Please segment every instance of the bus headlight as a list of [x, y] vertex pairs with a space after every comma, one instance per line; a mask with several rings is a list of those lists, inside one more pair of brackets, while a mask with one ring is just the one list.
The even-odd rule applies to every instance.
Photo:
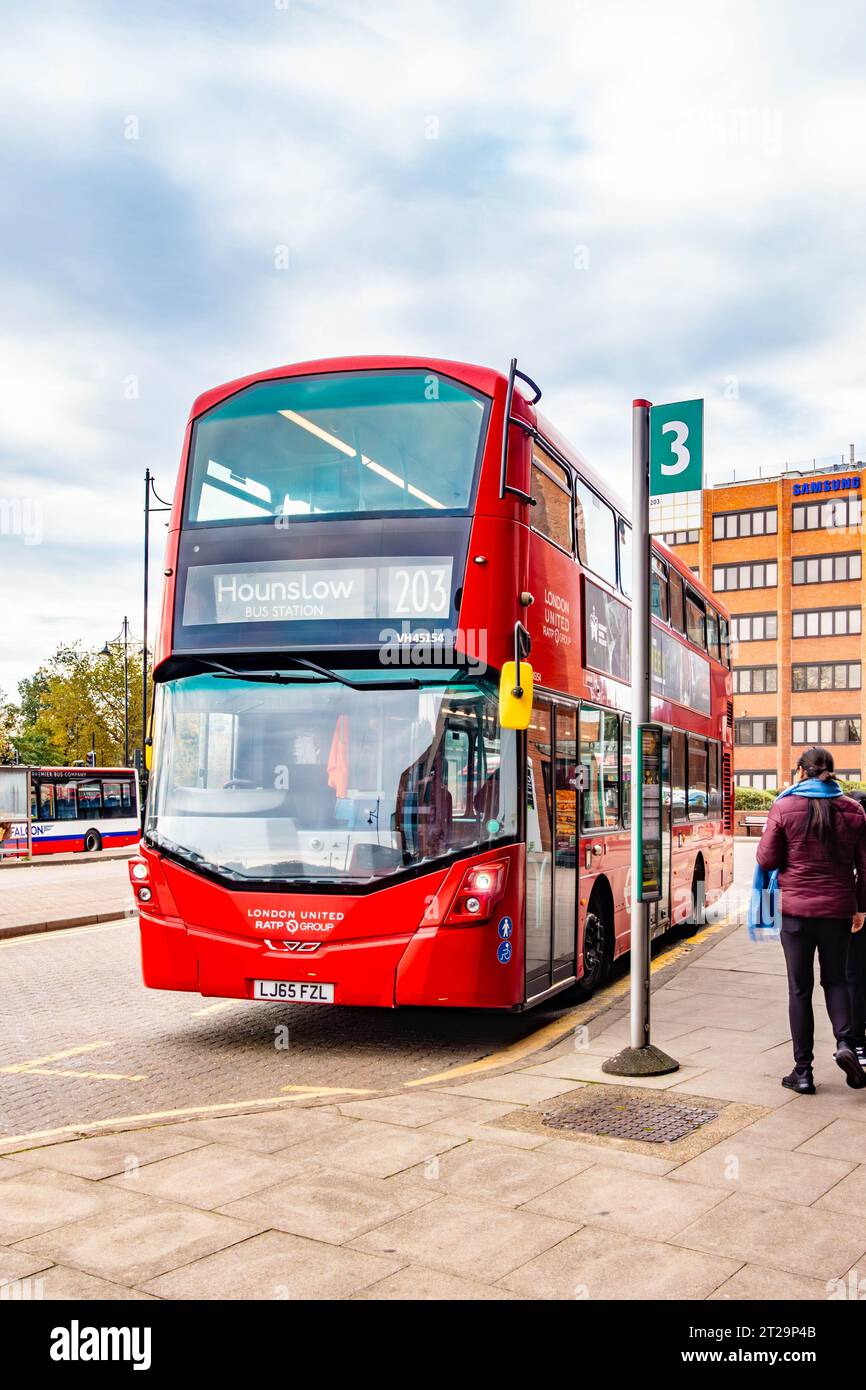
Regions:
[[149, 870], [146, 863], [142, 861], [133, 861], [130, 866], [130, 873], [132, 878], [139, 880], [147, 879]]
[[143, 886], [138, 889], [137, 895], [140, 901], [145, 902], [149, 902], [152, 897], [152, 892], [150, 888], [145, 886]]
[[469, 867], [465, 873], [445, 919], [446, 925], [474, 924], [488, 920], [497, 904], [504, 895], [508, 871], [508, 860], [486, 862]]

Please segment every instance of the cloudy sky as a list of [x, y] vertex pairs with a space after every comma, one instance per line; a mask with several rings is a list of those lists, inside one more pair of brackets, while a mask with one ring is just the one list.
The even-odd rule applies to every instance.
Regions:
[[[2, 570], [0, 689], [8, 693], [64, 640], [114, 637], [126, 612], [140, 633], [141, 492], [145, 466], [170, 494], [189, 403], [202, 388], [256, 369], [321, 355], [392, 351], [505, 364], [513, 353], [544, 388], [546, 414], [625, 492], [631, 398], [707, 398], [707, 465], [716, 475], [863, 450], [866, 444], [863, 131], [866, 126], [866, 12], [852, 0], [700, 0], [431, 0], [197, 0], [18, 4], [4, 0], [0, 80], [0, 412], [0, 563]], [[158, 518], [153, 560], [159, 576], [162, 541]]]

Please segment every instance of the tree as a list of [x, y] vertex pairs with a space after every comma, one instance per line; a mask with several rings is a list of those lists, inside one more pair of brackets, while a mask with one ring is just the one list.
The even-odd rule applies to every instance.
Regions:
[[[122, 644], [110, 644], [107, 656], [98, 649], [83, 649], [78, 641], [60, 646], [51, 660], [19, 683], [14, 738], [21, 762], [46, 765], [67, 765], [85, 761], [90, 750], [95, 750], [97, 765], [120, 766], [124, 757], [124, 656]], [[130, 758], [141, 742], [141, 656], [131, 645], [128, 657]]]

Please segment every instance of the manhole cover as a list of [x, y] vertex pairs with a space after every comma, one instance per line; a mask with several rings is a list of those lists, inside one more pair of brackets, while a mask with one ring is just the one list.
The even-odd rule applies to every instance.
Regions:
[[551, 1128], [652, 1143], [673, 1143], [719, 1117], [720, 1111], [666, 1102], [662, 1103], [637, 1099], [600, 1097], [581, 1104], [564, 1106], [543, 1116], [543, 1125]]

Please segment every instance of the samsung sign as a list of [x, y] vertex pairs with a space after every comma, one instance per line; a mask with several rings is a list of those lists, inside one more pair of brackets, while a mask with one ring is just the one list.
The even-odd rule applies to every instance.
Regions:
[[859, 476], [852, 476], [841, 478], [828, 478], [806, 482], [798, 482], [793, 484], [793, 497], [837, 491], [846, 491], [860, 488], [861, 480]]

